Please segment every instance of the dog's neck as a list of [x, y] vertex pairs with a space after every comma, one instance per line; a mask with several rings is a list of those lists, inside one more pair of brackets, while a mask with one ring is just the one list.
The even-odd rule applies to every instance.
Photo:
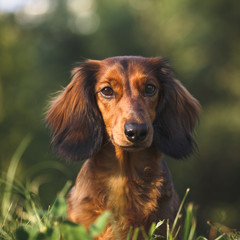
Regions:
[[[95, 166], [93, 169], [98, 169], [98, 176], [96, 180], [101, 186], [105, 185], [107, 195], [107, 208], [114, 210], [114, 214], [117, 219], [120, 216], [128, 216], [129, 212], [132, 212], [131, 216], [134, 216], [133, 211], [135, 211], [138, 216], [142, 216], [142, 218], [138, 220], [143, 222], [144, 216], [148, 216], [148, 211], [153, 211], [157, 206], [157, 200], [160, 194], [159, 190], [163, 183], [160, 158], [162, 154], [153, 147], [140, 151], [131, 152], [120, 149], [120, 148], [110, 145], [105, 147], [93, 159]], [[135, 219], [131, 224], [137, 224]], [[149, 206], [147, 203], [146, 199], [149, 199]]]
[[[143, 150], [135, 151], [127, 151], [109, 143], [103, 147], [99, 153], [93, 159], [98, 168], [105, 170], [109, 169], [110, 170], [109, 174], [114, 176], [118, 175], [129, 179], [129, 180], [137, 178], [141, 178], [145, 176], [148, 177], [151, 175], [150, 172], [151, 170], [155, 171], [159, 171], [160, 160], [162, 154], [153, 146]], [[108, 160], [111, 159], [111, 161]]]

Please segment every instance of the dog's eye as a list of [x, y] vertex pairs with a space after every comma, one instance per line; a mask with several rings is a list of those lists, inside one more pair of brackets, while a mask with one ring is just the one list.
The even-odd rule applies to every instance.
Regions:
[[104, 87], [104, 88], [100, 90], [101, 95], [106, 98], [111, 98], [112, 97], [114, 93], [112, 88], [110, 87]]
[[151, 96], [155, 95], [156, 91], [157, 88], [155, 88], [157, 87], [152, 84], [147, 84], [145, 87], [145, 96]]

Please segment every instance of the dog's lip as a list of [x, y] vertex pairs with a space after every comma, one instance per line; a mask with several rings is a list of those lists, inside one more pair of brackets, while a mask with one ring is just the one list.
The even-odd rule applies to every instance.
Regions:
[[128, 146], [120, 146], [118, 147], [125, 148], [139, 148], [139, 147], [134, 145], [130, 145]]
[[138, 150], [141, 150], [145, 148], [144, 146], [134, 145], [129, 145], [125, 146], [121, 145], [122, 146], [118, 146], [122, 149], [124, 149], [129, 151], [133, 150], [132, 151], [136, 150], [134, 151]]

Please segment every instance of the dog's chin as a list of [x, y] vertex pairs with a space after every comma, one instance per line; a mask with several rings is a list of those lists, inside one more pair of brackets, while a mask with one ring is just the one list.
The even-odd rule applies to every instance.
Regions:
[[141, 143], [143, 144], [138, 143], [140, 144], [129, 144], [123, 145], [114, 143], [115, 146], [121, 149], [126, 151], [133, 152], [140, 151], [150, 147], [151, 144]]
[[147, 147], [145, 146], [141, 146], [132, 145], [128, 146], [117, 146], [123, 150], [131, 152], [134, 152], [143, 150]]

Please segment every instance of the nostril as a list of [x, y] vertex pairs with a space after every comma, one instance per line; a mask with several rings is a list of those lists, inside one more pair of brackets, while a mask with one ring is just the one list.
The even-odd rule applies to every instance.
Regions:
[[148, 129], [146, 128], [140, 130], [139, 136], [141, 139], [145, 139], [146, 135], [147, 137]]
[[137, 134], [136, 129], [136, 125], [133, 123], [127, 123], [126, 125], [125, 123], [124, 130], [125, 134], [129, 141], [130, 140], [132, 142], [134, 142]]
[[127, 135], [130, 137], [134, 137], [135, 133], [131, 130], [129, 131], [127, 131]]
[[148, 125], [146, 124], [139, 124], [139, 140], [141, 140], [141, 141], [145, 139], [148, 133]]
[[148, 133], [148, 125], [146, 124], [131, 123], [127, 123], [126, 125], [125, 123], [124, 130], [125, 134], [129, 141], [133, 142], [142, 141], [145, 139]]

